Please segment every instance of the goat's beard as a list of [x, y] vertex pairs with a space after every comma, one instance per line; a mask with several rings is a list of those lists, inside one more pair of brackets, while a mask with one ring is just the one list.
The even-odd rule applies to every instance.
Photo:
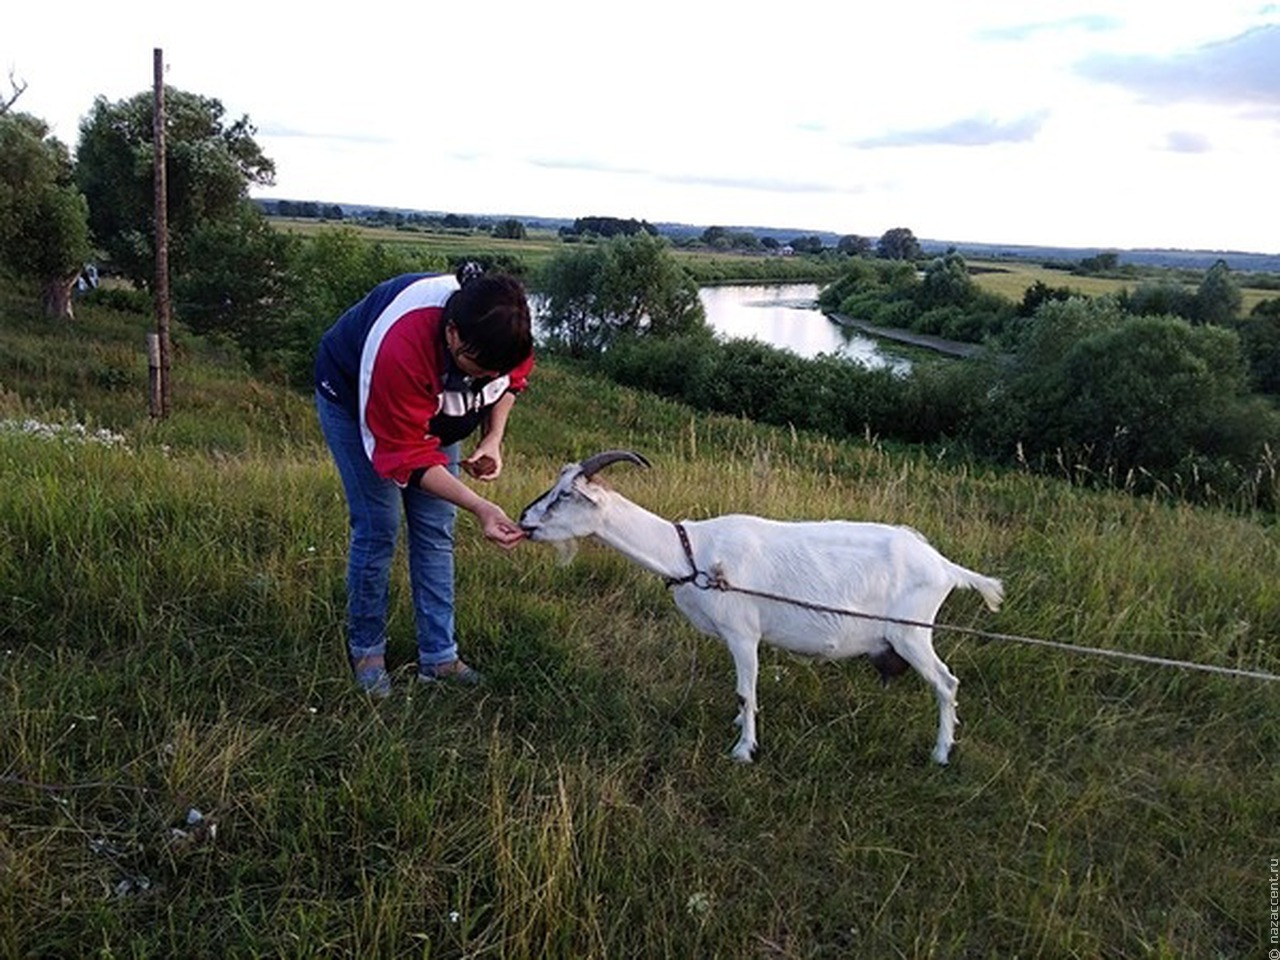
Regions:
[[554, 541], [553, 545], [556, 551], [559, 565], [562, 567], [569, 565], [576, 555], [578, 551], [578, 540], [574, 538], [564, 540]]

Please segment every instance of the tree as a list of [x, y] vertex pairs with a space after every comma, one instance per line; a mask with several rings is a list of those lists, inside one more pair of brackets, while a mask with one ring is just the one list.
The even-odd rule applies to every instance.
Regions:
[[46, 316], [72, 319], [71, 289], [92, 252], [89, 237], [86, 200], [72, 182], [70, 158], [64, 144], [50, 136], [46, 123], [30, 115], [6, 112], [0, 113], [0, 263], [19, 275], [39, 282]]
[[1147, 280], [1139, 284], [1132, 293], [1122, 295], [1120, 303], [1130, 313], [1142, 316], [1152, 316], [1171, 315], [1193, 321], [1196, 311], [1195, 296], [1189, 288], [1174, 279]]
[[1024, 296], [1017, 309], [1017, 315], [1024, 318], [1033, 316], [1044, 303], [1055, 301], [1065, 301], [1080, 294], [1068, 287], [1052, 287], [1038, 279], [1024, 291]]
[[974, 440], [1010, 454], [1016, 446], [1029, 458], [1050, 459], [1079, 473], [1150, 488], [1153, 483], [1175, 484], [1195, 471], [1217, 470], [1221, 476], [1253, 467], [1264, 443], [1276, 437], [1276, 416], [1259, 414], [1260, 409], [1247, 390], [1247, 375], [1238, 337], [1228, 329], [1193, 325], [1173, 315], [1133, 317], [1108, 298], [1046, 302], [1022, 331], [1013, 363], [1000, 365], [986, 393], [990, 399], [979, 421], [972, 426]]
[[1242, 305], [1242, 296], [1238, 285], [1232, 276], [1229, 266], [1224, 259], [1218, 259], [1206, 273], [1196, 292], [1194, 300], [1193, 319], [1197, 322], [1206, 324], [1223, 325], [1228, 323], [1238, 315]]
[[872, 243], [868, 238], [857, 235], [843, 235], [839, 239], [836, 246], [837, 253], [848, 256], [864, 256], [870, 253], [872, 249]]
[[618, 235], [634, 235], [643, 232], [655, 237], [659, 231], [646, 221], [638, 221], [633, 218], [623, 219], [606, 216], [589, 216], [575, 219], [573, 233], [579, 235], [591, 234], [606, 238], [611, 238]]
[[789, 245], [795, 253], [804, 254], [821, 254], [824, 246], [821, 237], [815, 234], [797, 236], [790, 241]]
[[517, 219], [509, 218], [501, 220], [494, 224], [491, 232], [493, 237], [498, 238], [522, 240], [527, 238], [527, 229], [524, 223]]
[[714, 249], [729, 249], [731, 245], [730, 231], [726, 228], [721, 226], [710, 226], [703, 231], [700, 239], [703, 244]]
[[1178, 317], [1141, 317], [1083, 341], [1067, 353], [1061, 364], [1061, 405], [1056, 416], [1095, 470], [1113, 468], [1121, 475], [1130, 470], [1171, 471], [1194, 454], [1210, 452], [1215, 442], [1215, 423], [1245, 391], [1246, 375], [1236, 335], [1220, 328], [1192, 327]]
[[705, 327], [705, 317], [695, 281], [670, 254], [662, 240], [643, 231], [633, 236], [615, 238], [603, 247], [604, 261], [600, 276], [596, 306], [601, 316], [617, 331], [633, 333], [646, 332], [654, 336], [665, 337], [694, 332]]
[[1280, 297], [1261, 301], [1255, 306], [1246, 320], [1240, 322], [1238, 328], [1243, 350], [1249, 364], [1252, 383], [1259, 392], [1280, 395]]
[[[154, 278], [153, 92], [148, 91], [114, 104], [99, 96], [80, 127], [75, 178], [88, 200], [92, 235], [118, 270], [139, 286], [148, 287]], [[251, 184], [269, 185], [274, 182], [274, 166], [252, 138], [256, 131], [245, 116], [231, 124], [224, 123], [221, 101], [166, 87], [166, 168], [170, 264], [175, 276], [185, 271], [189, 263], [188, 245], [197, 228], [213, 221], [235, 221]]]
[[274, 229], [254, 205], [243, 204], [233, 219], [215, 220], [197, 228], [189, 240], [188, 248], [192, 262], [198, 266], [178, 276], [173, 286], [177, 314], [195, 333], [227, 336], [241, 348], [251, 364], [257, 367], [266, 355], [287, 345], [291, 267], [296, 237]]
[[1065, 299], [1052, 299], [1042, 304], [1030, 320], [1020, 323], [1015, 329], [1016, 371], [1024, 380], [1033, 384], [1038, 379], [1047, 378], [1049, 370], [1080, 341], [1119, 327], [1129, 319], [1113, 299], [1104, 297], [1092, 298], [1078, 296]]
[[947, 306], [965, 306], [973, 300], [979, 289], [969, 274], [966, 262], [953, 247], [942, 257], [935, 258], [926, 269], [916, 294], [917, 305], [923, 310]]
[[1113, 251], [1106, 251], [1091, 257], [1084, 258], [1080, 261], [1076, 272], [1083, 274], [1095, 274], [1111, 272], [1117, 269], [1119, 265], [1119, 254]]
[[896, 227], [885, 232], [880, 238], [876, 246], [877, 254], [881, 259], [900, 260], [916, 260], [921, 258], [923, 254], [919, 243], [910, 229], [902, 227]]
[[573, 356], [582, 356], [599, 349], [605, 338], [603, 326], [596, 313], [595, 301], [604, 259], [598, 248], [576, 248], [556, 255], [543, 266], [539, 285], [544, 296], [541, 319], [551, 345], [567, 351]]
[[0, 101], [0, 116], [7, 114], [25, 91], [27, 87], [27, 82], [16, 80], [15, 71], [11, 69], [9, 73], [9, 82], [11, 90], [10, 94]]
[[617, 236], [600, 246], [560, 253], [545, 265], [538, 285], [545, 298], [541, 318], [552, 342], [578, 357], [602, 349], [624, 334], [670, 337], [707, 331], [696, 283], [668, 251], [663, 241], [643, 231], [634, 235]]

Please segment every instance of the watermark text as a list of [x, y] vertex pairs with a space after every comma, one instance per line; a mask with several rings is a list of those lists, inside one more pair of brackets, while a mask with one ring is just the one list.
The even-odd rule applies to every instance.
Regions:
[[1280, 960], [1280, 857], [1270, 857], [1269, 862], [1268, 899], [1268, 960]]

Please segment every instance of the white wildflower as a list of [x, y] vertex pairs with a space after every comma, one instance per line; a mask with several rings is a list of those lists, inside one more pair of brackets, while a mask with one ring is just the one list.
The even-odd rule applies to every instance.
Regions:
[[713, 904], [713, 899], [711, 895], [703, 891], [696, 891], [689, 896], [686, 905], [686, 911], [691, 916], [703, 916], [711, 911]]
[[21, 434], [37, 439], [52, 442], [61, 442], [68, 445], [79, 445], [90, 444], [128, 449], [128, 440], [125, 436], [105, 428], [99, 428], [91, 432], [81, 423], [66, 424], [48, 423], [32, 418], [20, 421], [11, 419], [0, 421], [0, 433]]

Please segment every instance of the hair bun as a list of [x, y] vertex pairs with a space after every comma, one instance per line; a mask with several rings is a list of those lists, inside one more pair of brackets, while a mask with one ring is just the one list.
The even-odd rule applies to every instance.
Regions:
[[457, 268], [455, 276], [460, 286], [465, 286], [483, 274], [484, 270], [483, 266], [479, 263], [475, 261], [465, 261]]

